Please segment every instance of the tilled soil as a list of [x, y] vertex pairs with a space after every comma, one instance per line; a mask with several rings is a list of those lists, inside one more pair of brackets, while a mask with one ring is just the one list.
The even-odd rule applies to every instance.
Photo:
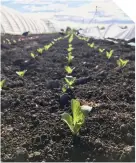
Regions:
[[[25, 40], [10, 45], [2, 43], [1, 56], [1, 73], [2, 79], [6, 79], [6, 85], [1, 94], [1, 153], [2, 161], [8, 162], [19, 161], [57, 161], [67, 161], [80, 162], [84, 161], [103, 162], [112, 162], [121, 161], [134, 162], [135, 158], [135, 148], [134, 144], [135, 136], [135, 97], [134, 93], [135, 71], [135, 48], [128, 45], [115, 44], [112, 42], [107, 41], [90, 39], [90, 43], [94, 42], [98, 46], [107, 50], [114, 49], [113, 57], [109, 61], [106, 57], [105, 52], [101, 55], [97, 49], [92, 49], [88, 47], [86, 42], [74, 38], [72, 43], [74, 48], [73, 52], [74, 58], [72, 65], [75, 69], [72, 75], [78, 79], [74, 88], [74, 96], [86, 104], [93, 104], [93, 109], [90, 113], [80, 131], [80, 135], [77, 137], [72, 136], [71, 132], [67, 125], [61, 119], [62, 112], [71, 112], [69, 105], [69, 101], [72, 96], [69, 94], [62, 95], [62, 90], [61, 90], [66, 73], [64, 67], [67, 63], [66, 59], [68, 44], [68, 39], [60, 40], [48, 51], [39, 56], [36, 60], [31, 58], [30, 53], [32, 52], [36, 53], [36, 49], [42, 47], [50, 42], [55, 38], [61, 37], [59, 34], [50, 34], [48, 35], [39, 35], [39, 38], [32, 40]], [[116, 60], [120, 57], [124, 59], [129, 59], [129, 63], [121, 70], [117, 68]], [[16, 71], [24, 70], [28, 69], [23, 79], [16, 74]], [[8, 35], [2, 37], [2, 41], [7, 38], [9, 39], [18, 38], [18, 36], [12, 36]], [[78, 80], [84, 78], [84, 80]]]

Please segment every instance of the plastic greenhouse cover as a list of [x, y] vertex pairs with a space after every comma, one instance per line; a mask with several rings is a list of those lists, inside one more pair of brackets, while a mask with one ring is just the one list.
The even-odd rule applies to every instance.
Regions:
[[[32, 16], [31, 14], [23, 14], [16, 11], [10, 8], [3, 6], [1, 6], [1, 15], [2, 19], [1, 24], [1, 33], [18, 34], [22, 34], [23, 32], [30, 31], [32, 35], [33, 34], [49, 33], [56, 32], [60, 31], [61, 28], [66, 29], [67, 25], [68, 26], [79, 29], [81, 28], [84, 30], [80, 30], [80, 35], [86, 36], [89, 37], [93, 37], [97, 39], [113, 38], [118, 39], [123, 39], [128, 40], [134, 38], [135, 38], [135, 25], [133, 24], [122, 24], [124, 25], [118, 24], [82, 24], [71, 22], [70, 20], [64, 21], [57, 21], [53, 16], [48, 19], [46, 18], [40, 18], [39, 15]], [[104, 29], [101, 28], [104, 27]]]

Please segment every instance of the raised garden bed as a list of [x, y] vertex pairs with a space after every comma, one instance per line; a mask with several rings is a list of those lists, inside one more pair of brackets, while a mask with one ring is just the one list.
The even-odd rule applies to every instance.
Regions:
[[[32, 161], [36, 161], [67, 162], [65, 161], [82, 162], [86, 161], [93, 162], [125, 162], [134, 162], [135, 158], [135, 148], [134, 144], [135, 136], [135, 96], [134, 92], [135, 88], [135, 51], [134, 47], [124, 45], [116, 44], [106, 41], [90, 39], [90, 43], [94, 42], [97, 45], [108, 50], [113, 48], [114, 52], [113, 57], [109, 60], [105, 57], [105, 53], [101, 55], [95, 50], [88, 47], [85, 41], [74, 38], [73, 43], [74, 50], [73, 51], [74, 59], [72, 64], [75, 68], [73, 74], [77, 79], [74, 89], [74, 96], [84, 102], [93, 104], [93, 109], [90, 113], [80, 131], [79, 137], [73, 137], [71, 132], [68, 127], [61, 119], [62, 112], [70, 112], [69, 101], [71, 97], [65, 97], [66, 103], [64, 108], [59, 101], [62, 94], [62, 82], [66, 74], [64, 68], [67, 62], [66, 58], [68, 43], [68, 39], [61, 40], [52, 47], [41, 55], [37, 60], [29, 62], [31, 58], [30, 53], [50, 42], [55, 38], [59, 37], [59, 34], [51, 34], [49, 35], [39, 35], [39, 38], [17, 42], [11, 45], [2, 43], [1, 56], [1, 75], [2, 79], [6, 79], [6, 87], [2, 90], [1, 95], [1, 153], [2, 161], [9, 162]], [[129, 63], [120, 71], [117, 67], [116, 61], [120, 56], [125, 59], [129, 59]], [[15, 72], [24, 69], [28, 70], [22, 80]], [[16, 36], [4, 35], [1, 40], [15, 38]], [[78, 80], [84, 77], [84, 80]]]

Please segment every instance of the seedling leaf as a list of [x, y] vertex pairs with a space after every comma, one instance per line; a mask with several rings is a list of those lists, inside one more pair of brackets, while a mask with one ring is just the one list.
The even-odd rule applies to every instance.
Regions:
[[1, 90], [4, 86], [6, 82], [5, 78], [4, 80], [0, 81], [0, 88]]
[[113, 50], [109, 50], [111, 51], [109, 52], [106, 51], [106, 55], [109, 60], [111, 58], [113, 54]]
[[32, 58], [36, 58], [36, 55], [33, 53], [30, 54]]
[[74, 129], [72, 117], [71, 115], [67, 113], [64, 113], [60, 116], [62, 116], [62, 120], [67, 124], [72, 132], [73, 133], [74, 133]]
[[117, 60], [117, 65], [122, 68], [126, 66], [129, 61], [130, 60], [124, 60], [120, 58], [121, 59]]
[[75, 68], [72, 69], [71, 67], [67, 66], [65, 66], [65, 69], [68, 74], [71, 74]]
[[27, 70], [23, 70], [25, 71], [19, 71], [15, 72], [21, 77], [25, 77], [24, 76]]

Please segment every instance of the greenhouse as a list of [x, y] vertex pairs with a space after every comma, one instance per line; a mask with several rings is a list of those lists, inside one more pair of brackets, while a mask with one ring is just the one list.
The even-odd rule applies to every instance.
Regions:
[[110, 0], [77, 0], [79, 1], [72, 0], [68, 1], [64, 0], [59, 1], [55, 0], [48, 1], [42, 0], [37, 1], [33, 0], [2, 0], [1, 9], [1, 77], [0, 85], [1, 93], [1, 162], [135, 162], [135, 23], [115, 4]]

